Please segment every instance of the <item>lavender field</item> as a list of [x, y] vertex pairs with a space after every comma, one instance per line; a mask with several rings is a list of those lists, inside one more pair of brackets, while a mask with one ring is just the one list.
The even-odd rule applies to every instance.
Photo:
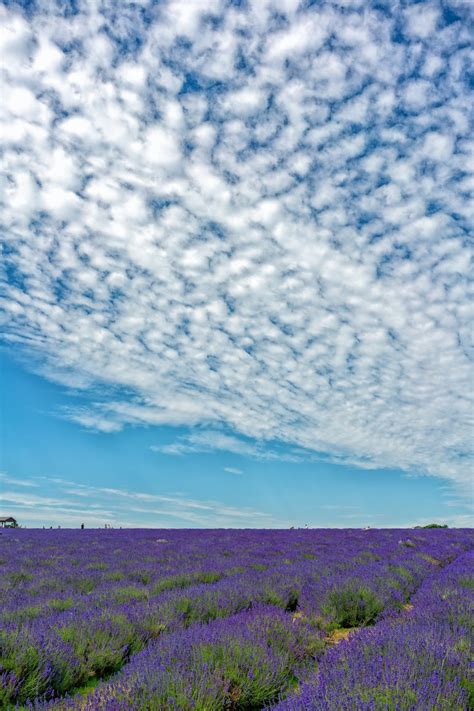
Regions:
[[459, 710], [473, 708], [473, 693], [468, 674], [473, 595], [473, 532], [468, 530], [172, 530], [11, 530], [0, 534], [0, 708], [105, 710], [109, 711], [259, 709], [290, 711], [320, 709]]

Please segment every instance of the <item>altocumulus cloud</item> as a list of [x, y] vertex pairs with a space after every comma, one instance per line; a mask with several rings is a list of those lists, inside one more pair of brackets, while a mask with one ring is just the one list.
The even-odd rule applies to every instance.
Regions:
[[[468, 299], [472, 189], [468, 69], [471, 19], [468, 2], [437, 3], [303, 2], [276, 0], [136, 3], [38, 1], [32, 4], [10, 2], [1, 9], [3, 172], [2, 228], [5, 240], [4, 303], [6, 343], [27, 350], [45, 374], [67, 384], [114, 393], [64, 415], [90, 427], [112, 432], [128, 423], [204, 425], [214, 432], [223, 427], [259, 442], [278, 441], [370, 466], [400, 467], [468, 483], [471, 463], [471, 307]], [[182, 450], [216, 445], [197, 439], [180, 442]]]

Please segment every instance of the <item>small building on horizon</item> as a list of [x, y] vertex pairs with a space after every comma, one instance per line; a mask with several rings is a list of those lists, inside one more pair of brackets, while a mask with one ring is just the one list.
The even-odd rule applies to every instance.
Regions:
[[0, 527], [3, 528], [7, 528], [9, 527], [14, 528], [18, 527], [18, 525], [17, 520], [13, 517], [9, 516], [11, 517], [0, 517]]

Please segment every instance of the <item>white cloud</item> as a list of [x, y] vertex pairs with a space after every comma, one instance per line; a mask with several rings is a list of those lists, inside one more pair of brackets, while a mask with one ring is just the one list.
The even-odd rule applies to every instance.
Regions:
[[53, 497], [46, 496], [8, 490], [0, 492], [0, 501], [10, 504], [15, 504], [28, 507], [43, 506], [57, 506], [74, 505], [73, 501], [66, 500]]
[[[444, 26], [438, 3], [365, 10], [358, 2], [317, 4], [303, 10], [295, 3], [252, 3], [228, 6], [216, 3], [162, 2], [147, 26], [133, 8], [119, 7], [113, 22], [107, 6], [81, 5], [77, 18], [58, 16], [46, 5], [24, 17], [12, 8], [2, 7], [0, 44], [5, 56], [0, 114], [4, 147], [2, 226], [10, 278], [6, 288], [6, 342], [30, 350], [33, 367], [67, 385], [111, 387], [113, 395], [59, 413], [89, 428], [113, 433], [128, 423], [202, 426], [188, 437], [168, 446], [175, 452], [223, 450], [260, 458], [281, 457], [278, 447], [266, 448], [264, 441], [278, 441], [367, 467], [395, 467], [445, 477], [466, 485], [471, 477], [472, 315], [468, 299], [469, 231], [472, 224], [472, 145], [469, 141], [469, 95], [465, 82], [467, 21]], [[98, 27], [110, 27], [110, 40]]]
[[231, 474], [238, 475], [242, 475], [244, 472], [240, 469], [233, 467], [224, 467], [224, 471]]
[[74, 219], [80, 207], [80, 198], [74, 192], [55, 186], [43, 190], [41, 194], [44, 209], [48, 211], [54, 218], [61, 220], [70, 221]]
[[103, 432], [116, 432], [122, 430], [122, 424], [118, 422], [109, 419], [96, 413], [88, 411], [83, 408], [64, 408], [62, 412], [62, 417], [77, 423], [88, 429]]
[[265, 107], [264, 101], [265, 97], [262, 91], [250, 87], [246, 87], [233, 93], [227, 95], [223, 103], [223, 107], [226, 112], [231, 112], [235, 115], [242, 116], [250, 116], [259, 110], [263, 110]]
[[4, 473], [0, 472], [0, 480], [5, 483], [12, 484], [16, 486], [25, 487], [38, 487], [39, 485], [38, 483], [30, 479], [23, 479], [15, 477], [10, 476]]
[[432, 35], [436, 28], [439, 17], [439, 9], [437, 3], [425, 2], [412, 5], [405, 12], [405, 16], [408, 33], [417, 38], [425, 39]]
[[152, 451], [172, 455], [183, 455], [195, 453], [218, 451], [231, 452], [246, 457], [262, 460], [296, 462], [301, 461], [302, 457], [299, 455], [273, 450], [261, 445], [248, 442], [222, 432], [206, 430], [202, 431], [197, 430], [188, 435], [182, 436], [175, 442], [171, 444], [151, 447]]
[[164, 129], [160, 126], [153, 126], [147, 130], [146, 135], [145, 143], [143, 147], [143, 158], [145, 162], [151, 163], [152, 166], [160, 166], [167, 167], [178, 166], [182, 157], [177, 140], [171, 131]]
[[453, 141], [452, 137], [447, 135], [436, 132], [430, 132], [425, 136], [423, 149], [427, 158], [431, 160], [446, 160], [450, 158], [453, 150]]

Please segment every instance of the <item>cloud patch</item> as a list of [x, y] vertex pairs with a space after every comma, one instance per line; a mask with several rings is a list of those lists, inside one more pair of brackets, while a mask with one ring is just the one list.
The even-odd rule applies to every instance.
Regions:
[[467, 3], [423, 3], [412, 6], [348, 3], [253, 2], [238, 4], [216, 0], [210, 3], [163, 2], [130, 6], [80, 2], [67, 14], [42, 1], [26, 12], [13, 4], [1, 7], [2, 177], [4, 331], [7, 345], [27, 351], [32, 366], [63, 382], [97, 385], [110, 394], [62, 414], [91, 429], [114, 433], [125, 425], [200, 425], [215, 442], [204, 442], [201, 429], [175, 444], [175, 452], [222, 450], [222, 427], [237, 434], [228, 444], [264, 459], [265, 442], [278, 441], [370, 467], [392, 467], [444, 477], [466, 486], [472, 473], [472, 302], [469, 298], [470, 234], [472, 230], [472, 136], [468, 76], [471, 17]]
[[200, 430], [182, 436], [174, 443], [163, 445], [152, 445], [151, 450], [159, 453], [171, 455], [183, 455], [199, 453], [210, 453], [218, 451], [223, 451], [263, 461], [270, 461], [297, 462], [302, 461], [302, 455], [279, 451], [270, 448], [262, 443], [253, 443], [216, 430]]
[[26, 487], [38, 487], [39, 485], [37, 482], [31, 479], [24, 479], [10, 476], [0, 471], [0, 482], [7, 484], [11, 484], [15, 486]]

